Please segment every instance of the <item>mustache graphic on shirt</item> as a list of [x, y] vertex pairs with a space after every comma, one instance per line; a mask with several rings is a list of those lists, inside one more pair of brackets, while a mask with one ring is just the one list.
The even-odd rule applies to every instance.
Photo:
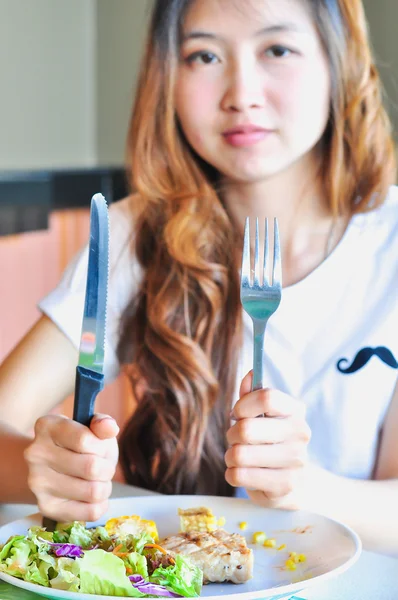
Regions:
[[351, 374], [359, 370], [368, 363], [373, 356], [377, 356], [380, 360], [389, 366], [394, 369], [398, 369], [398, 363], [391, 351], [385, 347], [381, 346], [376, 348], [366, 347], [360, 349], [349, 366], [346, 367], [342, 366], [350, 361], [344, 357], [337, 362], [337, 369], [344, 374]]

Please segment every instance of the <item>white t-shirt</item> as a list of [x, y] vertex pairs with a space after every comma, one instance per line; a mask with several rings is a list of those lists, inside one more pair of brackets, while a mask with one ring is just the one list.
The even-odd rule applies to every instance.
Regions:
[[[370, 478], [373, 470], [380, 431], [398, 379], [398, 188], [392, 187], [385, 203], [375, 211], [353, 217], [340, 243], [324, 262], [302, 281], [283, 289], [281, 305], [267, 325], [264, 362], [267, 387], [277, 388], [305, 401], [307, 408], [307, 421], [313, 433], [308, 452], [313, 461], [336, 474], [358, 478]], [[109, 280], [105, 377], [108, 382], [117, 376], [119, 369], [116, 352], [120, 316], [140, 282], [141, 272], [130, 251], [132, 235], [129, 199], [110, 206], [110, 276]], [[86, 247], [67, 268], [58, 287], [40, 302], [39, 309], [50, 317], [78, 348], [83, 312], [87, 263]], [[244, 339], [236, 379], [236, 400], [241, 379], [252, 367], [252, 326], [250, 318], [244, 313]]]

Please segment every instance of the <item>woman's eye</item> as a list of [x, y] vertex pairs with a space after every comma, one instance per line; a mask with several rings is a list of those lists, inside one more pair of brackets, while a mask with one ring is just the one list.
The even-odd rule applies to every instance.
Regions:
[[283, 46], [278, 45], [274, 45], [266, 50], [265, 54], [269, 57], [274, 58], [285, 58], [289, 56], [292, 52], [291, 50]]
[[189, 64], [196, 63], [207, 65], [210, 64], [215, 64], [219, 60], [216, 55], [210, 52], [204, 51], [199, 51], [192, 54], [186, 59]]

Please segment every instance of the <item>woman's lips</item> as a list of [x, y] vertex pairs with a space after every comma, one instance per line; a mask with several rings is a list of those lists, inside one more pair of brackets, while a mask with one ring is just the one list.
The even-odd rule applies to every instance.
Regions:
[[273, 131], [254, 126], [240, 126], [223, 132], [223, 136], [227, 143], [235, 147], [239, 147], [250, 146], [255, 144], [263, 140], [273, 132]]

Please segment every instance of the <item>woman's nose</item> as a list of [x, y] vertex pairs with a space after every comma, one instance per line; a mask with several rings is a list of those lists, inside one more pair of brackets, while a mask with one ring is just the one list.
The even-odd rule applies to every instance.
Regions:
[[222, 109], [226, 111], [237, 112], [243, 112], [249, 109], [257, 108], [261, 108], [265, 105], [264, 90], [264, 84], [261, 75], [253, 65], [246, 63], [232, 69], [228, 75], [228, 79], [226, 89], [222, 101]]

